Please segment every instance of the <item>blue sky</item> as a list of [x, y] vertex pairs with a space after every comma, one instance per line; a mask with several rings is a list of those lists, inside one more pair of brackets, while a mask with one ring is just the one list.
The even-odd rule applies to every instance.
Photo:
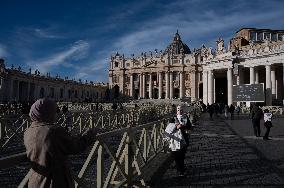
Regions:
[[284, 1], [278, 0], [190, 0], [186, 1], [176, 0], [131, 0], [96, 1], [86, 0], [56, 0], [42, 1], [36, 0], [32, 1], [26, 0], [0, 0], [0, 10], [0, 57], [5, 58], [7, 67], [20, 66], [27, 71], [31, 67], [33, 71], [38, 68], [41, 73], [51, 72], [52, 77], [59, 73], [59, 76], [101, 82], [108, 82], [108, 63], [110, 56], [117, 51], [127, 57], [133, 53], [137, 56], [143, 52], [147, 52], [154, 49], [163, 50], [171, 42], [177, 28], [183, 40], [191, 49], [198, 48], [203, 44], [215, 48], [215, 42], [218, 37], [224, 38], [226, 43], [240, 27], [256, 27], [261, 28], [284, 29]]

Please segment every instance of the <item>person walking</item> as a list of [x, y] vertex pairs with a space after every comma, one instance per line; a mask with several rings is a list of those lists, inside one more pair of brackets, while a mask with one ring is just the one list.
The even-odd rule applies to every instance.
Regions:
[[263, 138], [263, 140], [271, 140], [269, 137], [269, 133], [272, 126], [272, 118], [273, 114], [268, 111], [270, 110], [266, 109], [264, 111], [264, 125], [266, 128], [266, 132]]
[[239, 117], [239, 114], [241, 110], [240, 106], [238, 105], [236, 108], [236, 112], [238, 117]]
[[231, 115], [231, 120], [235, 119], [234, 118], [234, 114], [235, 108], [233, 104], [231, 104], [229, 108], [229, 111]]
[[184, 165], [184, 161], [186, 152], [186, 142], [181, 131], [182, 125], [177, 122], [175, 118], [171, 118], [165, 130], [165, 139], [168, 141], [172, 156], [175, 162], [177, 172], [180, 177], [184, 176], [185, 169]]
[[228, 114], [229, 108], [227, 104], [226, 104], [224, 108], [224, 113], [226, 120], [228, 118]]
[[32, 123], [30, 127], [24, 132], [24, 143], [27, 156], [31, 163], [31, 175], [28, 181], [28, 188], [51, 187], [56, 187], [64, 188], [75, 187], [67, 162], [67, 156], [73, 154], [77, 154], [82, 152], [91, 144], [95, 137], [97, 131], [93, 129], [88, 130], [81, 136], [76, 137], [72, 136], [62, 127], [54, 124], [56, 115], [56, 110], [57, 106], [55, 102], [48, 99], [38, 99], [32, 106], [29, 113]]
[[209, 105], [208, 106], [208, 112], [210, 115], [210, 120], [213, 120], [214, 109], [213, 104]]
[[260, 119], [262, 118], [263, 114], [262, 110], [261, 110], [257, 104], [255, 104], [252, 108], [251, 117], [252, 115], [252, 122], [255, 136], [258, 137], [260, 137], [261, 132], [260, 127]]

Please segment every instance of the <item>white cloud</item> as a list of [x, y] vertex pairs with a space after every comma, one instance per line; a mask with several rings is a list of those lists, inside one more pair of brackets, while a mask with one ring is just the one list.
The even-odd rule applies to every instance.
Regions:
[[47, 29], [41, 29], [38, 28], [34, 29], [34, 31], [35, 35], [41, 38], [54, 39], [63, 38], [63, 36], [56, 35], [52, 33], [52, 32]]
[[41, 59], [29, 62], [28, 61], [28, 65], [32, 66], [33, 69], [37, 69], [41, 72], [48, 72], [50, 69], [60, 65], [67, 67], [74, 67], [76, 66], [68, 62], [68, 60], [79, 60], [85, 58], [88, 54], [89, 48], [90, 46], [88, 42], [81, 40], [76, 42], [69, 47], [63, 51], [56, 54], [51, 55], [48, 57]]
[[192, 48], [190, 41], [194, 41], [198, 46], [193, 47], [198, 47], [202, 45], [201, 40], [207, 40], [208, 43], [215, 43], [215, 39], [220, 36], [224, 38], [228, 31], [233, 34], [236, 31], [242, 27], [253, 27], [276, 20], [283, 15], [282, 10], [265, 12], [243, 11], [240, 15], [240, 12], [232, 13], [228, 15], [224, 15], [212, 10], [205, 11], [199, 18], [189, 19], [192, 15], [186, 11], [182, 12], [172, 13], [172, 14], [163, 16], [145, 23], [139, 28], [137, 30], [127, 34], [120, 38], [112, 45], [113, 49], [112, 51], [118, 51], [122, 53], [128, 54], [157, 49], [165, 49], [166, 45], [170, 43], [175, 32], [178, 28], [181, 34], [182, 40]]

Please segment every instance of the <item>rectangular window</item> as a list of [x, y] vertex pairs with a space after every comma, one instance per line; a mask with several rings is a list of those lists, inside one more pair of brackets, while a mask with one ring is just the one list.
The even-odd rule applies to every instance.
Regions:
[[262, 41], [263, 39], [263, 33], [262, 32], [258, 32], [257, 35], [257, 41]]
[[250, 32], [250, 40], [252, 41], [256, 41], [256, 32]]
[[50, 88], [50, 97], [53, 98], [54, 98], [54, 88]]
[[60, 98], [63, 98], [63, 89], [61, 87], [60, 92]]
[[157, 81], [157, 75], [153, 75], [152, 78], [153, 81]]
[[275, 33], [274, 32], [271, 36], [271, 40], [273, 41], [277, 41], [277, 34]]
[[279, 33], [278, 35], [278, 39], [279, 41], [283, 41], [283, 38], [284, 34], [283, 33]]

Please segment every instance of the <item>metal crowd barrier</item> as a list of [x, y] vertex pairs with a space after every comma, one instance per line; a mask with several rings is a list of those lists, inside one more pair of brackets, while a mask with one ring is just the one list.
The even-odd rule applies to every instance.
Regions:
[[[68, 125], [70, 126], [71, 130], [77, 133], [82, 133], [86, 128], [90, 128], [97, 127], [104, 129], [111, 130], [117, 129], [125, 127], [130, 124], [136, 125], [159, 119], [162, 116], [171, 112], [171, 109], [164, 106], [156, 106], [152, 108], [141, 108], [132, 110], [128, 110], [106, 111], [93, 113], [81, 112], [70, 112], [71, 122], [69, 122], [67, 115], [63, 114], [59, 114], [56, 124], [64, 127]], [[23, 132], [29, 127], [31, 123], [30, 118], [26, 115], [21, 115], [19, 116], [15, 115], [5, 116], [0, 119], [0, 150], [4, 148], [15, 138], [21, 141], [23, 140]]]
[[[114, 187], [125, 186], [130, 187], [134, 186], [143, 187], [147, 185], [143, 178], [143, 169], [148, 167], [149, 162], [160, 152], [163, 150], [164, 143], [162, 138], [166, 124], [172, 115], [171, 116], [165, 117], [160, 120], [134, 127], [130, 124], [125, 128], [115, 130], [97, 135], [96, 139], [92, 147], [90, 148], [88, 156], [85, 160], [78, 174], [72, 170], [71, 171], [73, 179], [78, 187], [87, 187], [91, 184], [96, 184], [96, 187]], [[2, 169], [18, 165], [27, 161], [26, 154], [24, 153], [18, 154], [0, 159], [0, 168]], [[119, 134], [121, 137], [118, 147], [114, 149], [113, 143], [109, 143], [109, 139], [115, 137], [116, 139]], [[18, 187], [24, 187], [27, 185], [29, 177], [31, 176], [32, 171], [30, 170], [19, 185]], [[96, 175], [95, 178], [93, 173], [88, 173], [93, 167]], [[106, 168], [106, 163], [109, 163], [108, 168]], [[96, 182], [91, 182], [92, 179]]]

